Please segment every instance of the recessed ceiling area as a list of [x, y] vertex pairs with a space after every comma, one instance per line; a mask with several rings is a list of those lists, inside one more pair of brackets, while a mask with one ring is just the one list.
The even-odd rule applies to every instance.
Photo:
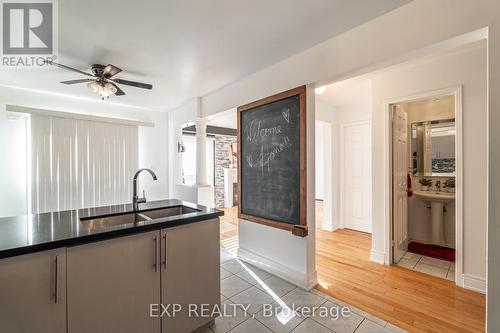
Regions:
[[371, 82], [369, 77], [365, 76], [350, 79], [331, 84], [324, 87], [325, 89], [324, 93], [315, 95], [319, 99], [335, 107], [339, 107], [347, 105], [352, 105], [365, 102], [369, 103], [371, 98]]
[[[123, 86], [126, 96], [110, 98], [117, 102], [139, 107], [165, 111], [176, 107], [188, 99], [209, 93], [270, 65], [394, 9], [409, 2], [409, 0], [321, 0], [299, 1], [280, 0], [232, 1], [224, 0], [204, 1], [194, 0], [172, 1], [153, 0], [145, 1], [129, 1], [66, 0], [58, 2], [58, 18], [59, 62], [88, 72], [92, 63], [116, 65], [124, 71], [116, 77], [152, 83], [154, 87], [152, 91]], [[82, 78], [77, 74], [55, 68], [26, 70], [0, 69], [0, 85], [42, 90], [84, 98], [95, 98], [95, 94], [83, 85], [66, 86], [58, 82]]]

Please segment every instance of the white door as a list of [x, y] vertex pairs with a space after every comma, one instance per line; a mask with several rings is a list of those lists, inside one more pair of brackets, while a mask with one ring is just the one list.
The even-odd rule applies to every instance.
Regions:
[[343, 125], [343, 159], [342, 164], [343, 172], [343, 192], [342, 194], [344, 227], [355, 230], [371, 233], [372, 231], [371, 211], [372, 191], [371, 166], [371, 122]]
[[408, 158], [407, 145], [407, 114], [402, 108], [402, 106], [394, 106], [392, 120], [393, 128], [392, 132], [393, 165], [392, 176], [393, 191], [392, 195], [393, 199], [393, 255], [395, 263], [399, 262], [406, 252], [408, 243], [407, 187]]

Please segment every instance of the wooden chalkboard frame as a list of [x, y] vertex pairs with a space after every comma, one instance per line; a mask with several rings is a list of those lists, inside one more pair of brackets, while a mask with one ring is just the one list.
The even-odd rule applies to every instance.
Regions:
[[[303, 237], [307, 235], [307, 162], [306, 139], [307, 132], [306, 129], [306, 86], [302, 86], [271, 96], [267, 97], [257, 101], [244, 105], [237, 108], [237, 133], [238, 149], [237, 153], [238, 163], [238, 195], [240, 202], [238, 206], [238, 218], [244, 219], [253, 222], [285, 230], [291, 231], [295, 234]], [[292, 224], [273, 220], [257, 216], [249, 215], [242, 213], [242, 183], [241, 176], [242, 160], [241, 156], [242, 146], [242, 139], [241, 116], [242, 112], [296, 95], [299, 95], [300, 113], [300, 180], [300, 224]]]

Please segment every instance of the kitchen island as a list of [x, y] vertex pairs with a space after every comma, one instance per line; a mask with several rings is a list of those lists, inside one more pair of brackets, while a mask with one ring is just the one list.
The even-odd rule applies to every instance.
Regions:
[[[209, 307], [219, 304], [220, 295], [219, 246], [219, 218], [224, 212], [177, 200], [163, 200], [140, 204], [138, 210], [134, 210], [131, 204], [4, 218], [0, 218], [0, 325], [2, 332], [20, 333], [25, 332], [77, 333], [82, 332], [189, 332], [211, 324], [214, 317], [189, 317], [189, 304], [199, 307], [206, 303]], [[174, 308], [180, 309], [175, 313], [162, 311], [165, 307]]]

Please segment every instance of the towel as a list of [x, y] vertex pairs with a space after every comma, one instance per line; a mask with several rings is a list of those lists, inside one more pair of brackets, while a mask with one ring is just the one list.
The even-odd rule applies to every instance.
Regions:
[[409, 169], [407, 175], [407, 197], [411, 197], [413, 196], [412, 185], [412, 177], [411, 173], [412, 173], [411, 169]]

